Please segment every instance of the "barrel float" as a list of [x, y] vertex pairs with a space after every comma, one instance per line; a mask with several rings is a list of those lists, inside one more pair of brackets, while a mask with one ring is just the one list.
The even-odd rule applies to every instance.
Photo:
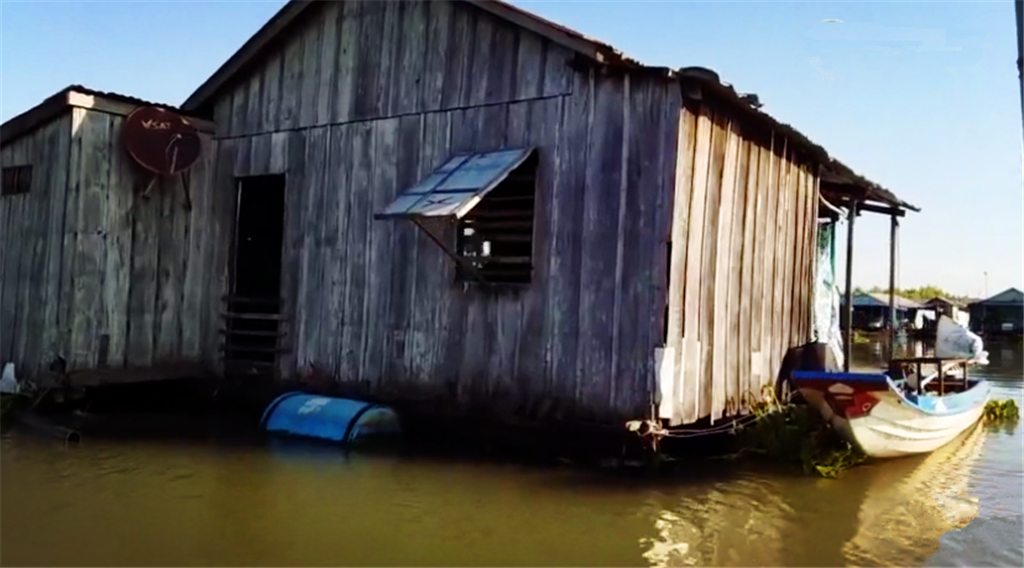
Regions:
[[348, 399], [312, 395], [300, 392], [289, 392], [278, 397], [267, 407], [261, 419], [261, 425], [266, 431], [344, 443], [352, 443], [362, 438], [396, 434], [400, 432], [400, 424], [397, 414], [389, 407]]

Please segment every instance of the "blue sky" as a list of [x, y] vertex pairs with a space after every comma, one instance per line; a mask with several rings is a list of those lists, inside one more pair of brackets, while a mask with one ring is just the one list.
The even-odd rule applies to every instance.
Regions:
[[[645, 63], [675, 67], [697, 65], [712, 68], [740, 91], [756, 92], [770, 114], [796, 127], [852, 168], [924, 209], [902, 222], [899, 286], [940, 285], [954, 293], [980, 296], [989, 293], [1024, 284], [1024, 212], [1021, 117], [1013, 1], [975, 2], [642, 2], [519, 0], [516, 4], [613, 45]], [[180, 103], [278, 9], [284, 1], [61, 2], [1, 0], [0, 5], [0, 120], [7, 120], [72, 82], [167, 103]], [[885, 285], [888, 271], [888, 218], [867, 214], [857, 222], [854, 281], [861, 286]]]

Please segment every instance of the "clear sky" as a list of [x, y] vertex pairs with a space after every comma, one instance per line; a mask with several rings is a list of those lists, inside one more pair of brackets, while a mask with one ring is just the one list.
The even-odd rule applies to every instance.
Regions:
[[[1024, 286], [1024, 207], [1021, 114], [1013, 1], [965, 2], [683, 2], [518, 0], [516, 4], [614, 46], [645, 63], [674, 67], [697, 65], [712, 68], [740, 91], [757, 93], [769, 114], [796, 127], [852, 168], [923, 209], [901, 224], [899, 287], [936, 284], [956, 294], [983, 295], [991, 295], [1011, 286]], [[7, 120], [71, 83], [179, 105], [285, 2], [195, 1], [54, 2], [1, 0], [0, 5], [0, 120]], [[888, 272], [888, 218], [867, 214], [857, 222], [854, 282], [861, 286], [885, 285]]]

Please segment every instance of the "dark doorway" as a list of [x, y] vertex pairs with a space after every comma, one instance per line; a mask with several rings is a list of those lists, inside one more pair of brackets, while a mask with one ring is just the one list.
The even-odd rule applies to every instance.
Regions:
[[282, 345], [281, 275], [284, 211], [285, 175], [271, 175], [238, 178], [231, 293], [227, 299], [227, 312], [225, 316], [225, 362], [229, 372], [233, 370], [248, 373], [273, 374]]

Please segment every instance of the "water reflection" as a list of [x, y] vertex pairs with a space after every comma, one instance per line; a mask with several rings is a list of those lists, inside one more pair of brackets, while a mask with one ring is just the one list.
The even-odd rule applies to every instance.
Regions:
[[[922, 565], [931, 556], [944, 564], [979, 565], [973, 529], [983, 522], [1021, 528], [1024, 473], [1021, 428], [974, 428], [956, 442], [929, 456], [887, 461], [854, 469], [836, 481], [729, 463], [693, 464], [675, 478], [619, 477], [588, 471], [402, 452], [346, 453], [324, 444], [109, 440], [87, 437], [78, 448], [9, 432], [3, 436], [0, 463], [0, 565], [334, 566], [638, 566], [781, 566]], [[984, 370], [1001, 398], [1013, 396], [1021, 403], [1023, 358], [1019, 343], [990, 349], [991, 365]], [[1001, 565], [1023, 565], [1019, 530], [992, 531], [983, 536]], [[855, 348], [858, 365], [879, 367], [885, 361], [871, 345]]]

